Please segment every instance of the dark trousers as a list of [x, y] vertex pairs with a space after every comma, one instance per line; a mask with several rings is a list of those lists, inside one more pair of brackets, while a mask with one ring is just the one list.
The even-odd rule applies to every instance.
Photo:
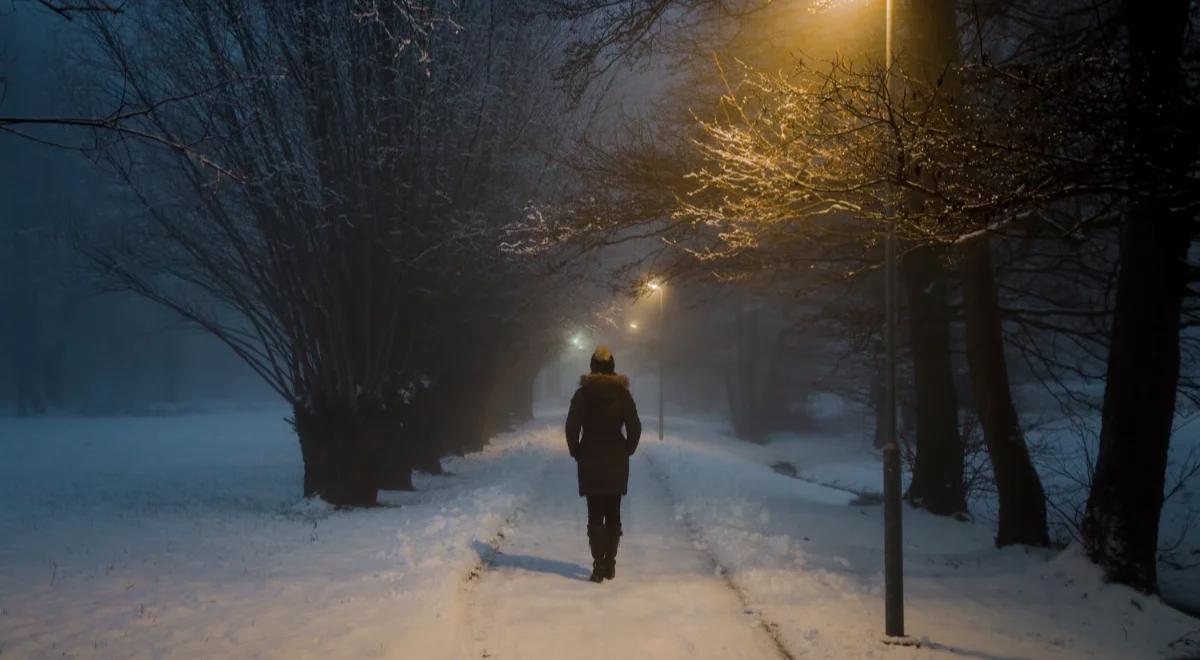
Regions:
[[617, 526], [621, 525], [620, 511], [621, 495], [587, 495], [588, 526], [598, 526], [606, 524]]

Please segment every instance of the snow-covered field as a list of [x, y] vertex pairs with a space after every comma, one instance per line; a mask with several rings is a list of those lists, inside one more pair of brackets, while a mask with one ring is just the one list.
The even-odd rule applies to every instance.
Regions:
[[841, 439], [800, 438], [761, 447], [736, 442], [715, 426], [670, 420], [665, 443], [648, 432], [633, 467], [617, 581], [589, 584], [583, 513], [556, 416], [498, 438], [482, 453], [445, 462], [453, 476], [418, 478], [419, 492], [385, 495], [386, 508], [341, 512], [299, 498], [299, 451], [281, 410], [141, 419], [0, 420], [0, 657], [49, 657], [730, 658], [811, 657], [1156, 658], [1200, 653], [1200, 622], [1122, 587], [1101, 584], [1097, 572], [1073, 548], [1060, 553], [993, 549], [989, 524], [954, 522], [905, 509], [907, 630], [925, 643], [919, 649], [882, 646], [881, 507], [851, 504], [854, 494], [776, 473], [769, 464], [788, 459], [805, 478], [858, 489], [871, 483], [875, 459], [867, 447]]
[[499, 438], [481, 455], [445, 461], [454, 478], [417, 478], [421, 492], [384, 495], [390, 507], [367, 511], [338, 512], [299, 497], [301, 467], [296, 440], [279, 412], [126, 419], [3, 420], [0, 432], [0, 657], [176, 657], [180, 658], [253, 657], [458, 657], [457, 602], [466, 574], [479, 562], [474, 542], [490, 539], [523, 501], [545, 460], [551, 434], [545, 429]]

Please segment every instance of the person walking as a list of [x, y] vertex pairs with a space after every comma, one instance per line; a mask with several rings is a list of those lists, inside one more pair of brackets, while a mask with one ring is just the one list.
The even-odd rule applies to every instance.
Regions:
[[636, 451], [641, 433], [641, 423], [630, 391], [628, 377], [615, 373], [615, 358], [605, 346], [598, 346], [591, 357], [590, 372], [581, 377], [580, 386], [572, 398], [565, 429], [568, 451], [577, 464], [579, 495], [586, 497], [588, 517], [587, 534], [593, 561], [593, 571], [589, 580], [598, 583], [615, 577], [615, 558], [622, 533], [620, 511], [621, 499], [627, 492], [630, 456]]

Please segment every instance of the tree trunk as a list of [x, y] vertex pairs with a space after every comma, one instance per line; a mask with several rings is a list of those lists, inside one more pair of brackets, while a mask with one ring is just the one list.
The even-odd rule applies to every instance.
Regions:
[[910, 327], [917, 405], [917, 447], [912, 479], [907, 499], [935, 514], [948, 515], [966, 512], [963, 478], [964, 449], [958, 426], [958, 409], [950, 351], [949, 313], [945, 272], [934, 249], [919, 246], [902, 260], [902, 270], [910, 311]]
[[380, 490], [395, 491], [414, 491], [415, 487], [412, 480], [413, 471], [421, 467], [407, 460], [399, 449], [388, 452], [382, 465], [382, 473], [380, 477], [378, 486]]
[[1104, 569], [1107, 578], [1150, 594], [1157, 591], [1157, 539], [1180, 366], [1180, 334], [1181, 310], [1188, 280], [1187, 254], [1191, 237], [1190, 218], [1175, 208], [1185, 207], [1177, 182], [1186, 178], [1194, 157], [1193, 118], [1186, 116], [1181, 105], [1181, 60], [1190, 3], [1186, 0], [1161, 2], [1151, 11], [1129, 0], [1123, 3], [1129, 38], [1129, 101], [1127, 127], [1132, 169], [1129, 188], [1139, 197], [1132, 202], [1122, 223], [1120, 239], [1120, 266], [1109, 351], [1098, 456], [1082, 529], [1089, 555]]
[[511, 388], [515, 366], [493, 358], [488, 360], [483, 373], [488, 375], [475, 385], [481, 394], [481, 405], [473, 410], [483, 411], [480, 435], [479, 450], [487, 439], [498, 433], [513, 431], [512, 398]]
[[[911, 484], [906, 498], [935, 514], [950, 515], [966, 511], [963, 478], [964, 448], [958, 424], [958, 404], [950, 350], [950, 315], [947, 298], [946, 273], [940, 261], [944, 254], [931, 246], [916, 246], [899, 264], [910, 311], [910, 328], [916, 396], [916, 450]], [[936, 88], [938, 95], [955, 96], [960, 93], [960, 82], [953, 65], [959, 60], [959, 40], [953, 0], [914, 0], [907, 4], [905, 20], [911, 31], [902, 63], [931, 90]], [[908, 173], [936, 190], [937, 182], [927, 167], [922, 175], [920, 156], [911, 153]], [[909, 192], [906, 202], [916, 210], [923, 204], [920, 194]], [[929, 99], [913, 99], [918, 104]]]
[[500, 370], [496, 382], [489, 384], [495, 392], [499, 419], [510, 429], [514, 426], [533, 420], [534, 390], [538, 373], [536, 362], [530, 359], [528, 354], [516, 355], [514, 363]]
[[431, 412], [434, 417], [432, 424], [432, 435], [435, 443], [441, 448], [442, 452], [460, 456], [474, 450], [476, 428], [482, 415], [482, 397], [479, 393], [480, 386], [472, 392], [449, 377], [442, 381], [441, 388]]
[[[378, 486], [381, 490], [398, 491], [410, 491], [415, 490], [412, 480], [412, 473], [418, 462], [417, 454], [421, 449], [421, 443], [427, 441], [427, 435], [423, 435], [413, 419], [409, 416], [402, 425], [398, 419], [385, 425], [381, 439], [383, 447], [379, 468]], [[421, 411], [414, 411], [419, 415]]]
[[294, 405], [294, 426], [298, 436], [304, 462], [304, 496], [309, 497], [318, 496], [329, 503], [339, 506], [373, 506], [377, 504], [378, 482], [378, 466], [382, 450], [362, 419], [349, 414], [315, 413]]
[[[444, 425], [438, 422], [444, 418], [445, 412], [437, 410], [439, 390], [435, 387], [420, 389], [412, 398], [408, 406], [409, 412], [402, 435], [404, 446], [412, 460], [402, 466], [403, 478], [398, 489], [412, 490], [411, 472], [415, 470], [429, 474], [444, 475], [439, 459], [447, 452], [447, 443], [437, 434]], [[393, 489], [385, 485], [384, 489]]]
[[[445, 378], [434, 411], [433, 434], [442, 452], [460, 456], [481, 450], [490, 434], [491, 416], [489, 405], [490, 393], [486, 383], [476, 382], [468, 375], [452, 375]], [[486, 368], [481, 373], [490, 373]]]
[[963, 302], [966, 330], [966, 350], [975, 402], [993, 469], [999, 500], [999, 522], [995, 544], [1000, 547], [1015, 544], [1049, 546], [1044, 490], [1038, 474], [1031, 460], [1012, 399], [1004, 352], [1003, 333], [988, 237], [967, 242], [961, 254], [960, 267], [963, 283]]
[[1149, 593], [1157, 592], [1156, 559], [1159, 521], [1179, 373], [1179, 323], [1186, 272], [1185, 260], [1188, 242], [1176, 224], [1169, 223], [1155, 203], [1141, 203], [1127, 215], [1120, 242], [1121, 260], [1103, 406], [1099, 450], [1082, 531], [1090, 556], [1104, 568], [1108, 578]]
[[[438, 452], [422, 448], [412, 466], [414, 470], [431, 475], [445, 475], [446, 473], [440, 462], [441, 457]], [[411, 478], [408, 484], [411, 490]]]
[[763, 390], [759, 382], [760, 338], [757, 310], [741, 310], [737, 314], [736, 361], [734, 373], [725, 377], [734, 430], [740, 439], [757, 443], [763, 442], [768, 432], [764, 411], [765, 405]]

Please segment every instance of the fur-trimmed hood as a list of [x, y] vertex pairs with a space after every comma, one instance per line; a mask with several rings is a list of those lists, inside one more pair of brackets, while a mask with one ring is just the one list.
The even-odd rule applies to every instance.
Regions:
[[581, 387], [587, 386], [589, 383], [598, 382], [613, 382], [627, 389], [631, 386], [627, 376], [620, 374], [596, 373], [590, 373], [581, 375], [580, 382]]

